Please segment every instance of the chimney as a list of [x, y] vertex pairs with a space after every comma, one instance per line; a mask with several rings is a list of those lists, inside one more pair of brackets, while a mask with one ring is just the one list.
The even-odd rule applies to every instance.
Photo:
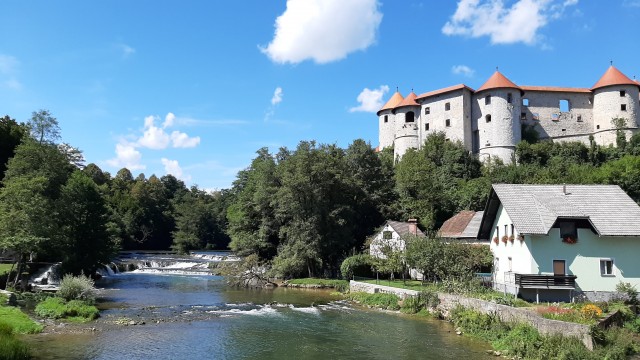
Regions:
[[408, 220], [409, 228], [409, 232], [414, 235], [417, 235], [418, 230], [417, 225], [417, 219], [413, 218], [409, 219]]

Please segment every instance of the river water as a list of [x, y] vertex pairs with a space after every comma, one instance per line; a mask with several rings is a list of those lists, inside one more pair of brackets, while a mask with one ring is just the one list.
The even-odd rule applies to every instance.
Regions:
[[[103, 289], [100, 302], [101, 318], [97, 322], [80, 325], [69, 325], [74, 331], [58, 331], [24, 337], [38, 359], [488, 359], [486, 352], [488, 345], [469, 338], [455, 335], [450, 325], [441, 321], [361, 308], [339, 300], [328, 291], [278, 288], [273, 290], [236, 289], [227, 287], [221, 277], [196, 273], [188, 275], [173, 271], [150, 269], [146, 271], [121, 273], [108, 276], [98, 282], [97, 286]], [[168, 269], [179, 270], [180, 264], [165, 265]], [[133, 321], [138, 325], [123, 325]]]

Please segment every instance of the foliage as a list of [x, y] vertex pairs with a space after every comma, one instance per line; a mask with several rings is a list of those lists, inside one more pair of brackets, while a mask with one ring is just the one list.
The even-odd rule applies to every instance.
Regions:
[[603, 312], [597, 305], [593, 304], [585, 304], [580, 310], [580, 312], [585, 319], [597, 319], [601, 317]]
[[18, 307], [8, 306], [0, 306], [0, 324], [4, 324], [12, 329], [12, 333], [17, 334], [28, 334], [39, 333], [44, 328], [39, 324], [30, 319], [28, 315], [21, 311]]
[[13, 335], [9, 333], [6, 333], [6, 327], [2, 326], [2, 323], [0, 323], [0, 360], [9, 360], [30, 359], [32, 358], [31, 354], [27, 345], [23, 343]]
[[19, 124], [13, 119], [8, 116], [0, 117], [0, 181], [4, 176], [8, 160], [14, 156], [17, 147], [25, 136], [26, 134], [26, 129], [23, 124]]
[[366, 306], [379, 308], [387, 310], [399, 310], [400, 308], [398, 301], [399, 300], [397, 296], [393, 294], [378, 293], [374, 294], [370, 294], [362, 292], [355, 292], [348, 295], [350, 299], [359, 303]]
[[420, 312], [422, 310], [427, 310], [436, 307], [440, 302], [438, 295], [436, 292], [426, 290], [422, 290], [418, 295], [414, 296], [409, 296], [404, 299], [402, 303], [402, 312], [413, 314]]
[[335, 287], [339, 286], [348, 285], [348, 282], [344, 280], [334, 279], [330, 279], [308, 278], [300, 278], [298, 279], [293, 279], [287, 280], [288, 285], [289, 284], [312, 285], [316, 285], [324, 287]]
[[57, 295], [67, 301], [76, 300], [82, 300], [90, 302], [94, 301], [96, 297], [96, 291], [93, 280], [83, 274], [76, 276], [68, 274], [63, 277], [60, 283], [60, 287]]
[[56, 319], [70, 318], [73, 320], [87, 321], [96, 319], [99, 315], [98, 309], [89, 302], [81, 300], [74, 300], [66, 301], [62, 298], [58, 297], [49, 297], [37, 305], [34, 311], [40, 317]]
[[552, 305], [548, 306], [541, 306], [536, 308], [536, 312], [545, 318], [550, 319], [571, 322], [588, 324], [592, 324], [593, 320], [590, 318], [586, 318], [578, 311], [574, 309], [560, 306], [558, 305]]
[[616, 286], [616, 291], [620, 294], [626, 297], [625, 300], [628, 304], [638, 305], [638, 291], [635, 285], [627, 282], [627, 283], [620, 281]]
[[340, 267], [340, 271], [344, 279], [351, 279], [353, 276], [356, 269], [364, 267], [370, 267], [374, 264], [374, 259], [368, 254], [358, 254], [351, 256], [344, 259]]

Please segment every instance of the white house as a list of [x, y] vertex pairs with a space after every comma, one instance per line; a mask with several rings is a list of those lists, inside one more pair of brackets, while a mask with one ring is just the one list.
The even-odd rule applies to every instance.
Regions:
[[[386, 257], [383, 252], [383, 248], [387, 246], [393, 251], [405, 251], [406, 245], [404, 238], [408, 235], [419, 236], [426, 236], [417, 226], [417, 219], [410, 219], [406, 222], [401, 222], [389, 220], [385, 223], [381, 230], [376, 234], [371, 242], [369, 252], [371, 256], [384, 259]], [[411, 278], [418, 279], [422, 279], [422, 274], [414, 269], [410, 269], [409, 274]]]
[[493, 280], [495, 289], [531, 300], [549, 301], [570, 300], [578, 294], [593, 300], [609, 299], [615, 292], [616, 285], [621, 282], [627, 282], [640, 288], [640, 207], [617, 185], [530, 185], [498, 184], [493, 186], [481, 222], [478, 239], [488, 239], [494, 256]]

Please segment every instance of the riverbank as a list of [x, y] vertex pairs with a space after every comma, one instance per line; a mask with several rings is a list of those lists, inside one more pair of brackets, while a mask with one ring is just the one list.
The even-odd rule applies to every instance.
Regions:
[[498, 353], [525, 358], [546, 358], [555, 357], [559, 354], [581, 359], [623, 359], [640, 351], [640, 345], [635, 334], [627, 329], [615, 328], [604, 330], [594, 326], [547, 319], [530, 310], [512, 307], [491, 302], [457, 295], [417, 291], [354, 281], [350, 281], [351, 298], [365, 305], [394, 310], [411, 308], [412, 312], [428, 312], [455, 324], [458, 333], [470, 335], [489, 342]]

